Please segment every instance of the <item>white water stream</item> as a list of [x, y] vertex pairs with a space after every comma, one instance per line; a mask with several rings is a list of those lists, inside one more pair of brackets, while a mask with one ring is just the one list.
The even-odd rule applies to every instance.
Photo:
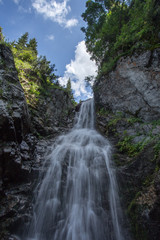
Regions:
[[67, 134], [59, 137], [55, 146], [51, 154], [48, 169], [39, 189], [37, 198], [34, 209], [34, 217], [29, 230], [28, 235], [24, 239], [43, 240], [124, 240], [120, 223], [121, 220], [119, 200], [115, 175], [110, 160], [110, 154], [111, 148], [109, 142], [94, 129], [94, 112], [93, 99], [82, 103], [80, 111], [76, 118], [76, 122], [74, 128]]

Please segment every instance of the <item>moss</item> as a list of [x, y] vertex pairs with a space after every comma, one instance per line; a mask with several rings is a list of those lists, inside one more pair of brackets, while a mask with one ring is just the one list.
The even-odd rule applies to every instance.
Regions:
[[148, 239], [147, 234], [144, 229], [141, 223], [140, 214], [141, 210], [142, 212], [141, 206], [137, 203], [137, 199], [140, 195], [142, 193], [138, 192], [137, 193], [135, 196], [135, 197], [130, 203], [127, 210], [128, 215], [131, 221], [131, 223], [132, 231], [134, 235], [136, 240], [146, 240]]
[[10, 114], [12, 115], [13, 111], [12, 106], [12, 102], [9, 101], [6, 106], [7, 110], [9, 113]]
[[142, 184], [143, 184], [144, 187], [147, 187], [151, 185], [152, 183], [153, 185], [154, 174], [150, 174], [152, 175], [148, 175]]
[[36, 137], [40, 140], [44, 138], [39, 132], [35, 131], [34, 133]]
[[145, 138], [141, 141], [140, 141], [137, 143], [133, 143], [133, 138], [134, 140], [135, 136], [124, 136], [123, 139], [118, 142], [117, 146], [120, 152], [125, 153], [127, 153], [129, 157], [134, 157], [140, 153], [149, 142], [149, 140]]
[[97, 112], [98, 115], [103, 116], [107, 116], [109, 113], [109, 111], [102, 107], [103, 108], [100, 108]]
[[4, 96], [3, 95], [3, 89], [0, 89], [0, 97]]
[[158, 164], [157, 166], [156, 164], [155, 173], [159, 172], [160, 168], [160, 166]]
[[116, 126], [119, 121], [122, 120], [123, 116], [124, 115], [120, 112], [118, 112], [114, 115], [113, 116], [111, 119], [112, 120], [109, 120], [108, 124], [108, 128]]
[[158, 140], [153, 148], [154, 150], [154, 159], [157, 159], [159, 157], [160, 153], [160, 140]]
[[132, 124], [137, 123], [142, 123], [142, 120], [138, 118], [134, 117], [130, 117], [132, 118], [127, 118], [126, 121], [132, 125]]
[[4, 63], [5, 63], [3, 59], [0, 59], [0, 65], [4, 65]]

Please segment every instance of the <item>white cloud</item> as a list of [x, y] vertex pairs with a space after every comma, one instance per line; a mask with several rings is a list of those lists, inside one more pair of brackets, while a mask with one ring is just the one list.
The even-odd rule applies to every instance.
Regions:
[[15, 4], [19, 4], [20, 0], [13, 0]]
[[35, 10], [40, 14], [42, 14], [45, 18], [49, 18], [50, 19], [54, 22], [56, 22], [62, 26], [63, 26], [66, 28], [70, 28], [77, 25], [78, 24], [78, 20], [74, 18], [68, 19], [66, 18], [69, 13], [71, 10], [70, 6], [66, 5], [69, 0], [63, 0], [62, 2], [58, 2], [55, 0], [32, 0], [32, 5]]
[[24, 13], [31, 13], [32, 9], [31, 11], [31, 8], [27, 8], [29, 9], [23, 7], [19, 5], [18, 8], [19, 12]]
[[67, 20], [65, 26], [67, 28], [71, 28], [72, 26], [76, 26], [78, 22], [77, 19], [69, 19], [71, 20]]
[[53, 34], [47, 36], [47, 40], [54, 40], [54, 38], [55, 38]]
[[72, 89], [74, 90], [74, 93], [75, 97], [79, 97], [83, 95], [83, 97], [88, 98], [92, 96], [92, 94], [86, 90], [85, 86], [86, 84], [84, 79], [88, 76], [96, 76], [97, 67], [94, 61], [92, 61], [91, 62], [89, 53], [87, 53], [85, 43], [84, 41], [80, 41], [76, 47], [75, 54], [75, 59], [71, 61], [67, 66], [66, 64], [66, 70], [63, 77], [60, 77], [59, 80], [60, 84], [66, 86], [67, 82], [68, 82], [69, 77], [71, 80]]

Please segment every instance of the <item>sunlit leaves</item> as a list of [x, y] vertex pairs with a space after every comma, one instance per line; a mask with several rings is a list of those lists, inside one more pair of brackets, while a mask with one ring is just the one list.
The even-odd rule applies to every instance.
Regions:
[[[85, 33], [86, 37], [86, 43], [87, 49], [90, 53], [92, 57], [96, 62], [99, 66], [99, 69], [104, 69], [109, 70], [115, 61], [118, 57], [125, 53], [128, 53], [138, 48], [143, 49], [141, 50], [150, 48], [160, 42], [158, 38], [160, 34], [160, 7], [159, 0], [142, 0], [144, 1], [134, 0], [89, 0], [86, 4], [86, 11], [82, 14], [83, 20], [87, 22], [87, 27], [82, 29]], [[110, 67], [103, 67], [108, 66]]]

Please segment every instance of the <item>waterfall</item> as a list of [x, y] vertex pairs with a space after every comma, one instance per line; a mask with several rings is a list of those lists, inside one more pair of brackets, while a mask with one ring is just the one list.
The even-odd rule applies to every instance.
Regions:
[[97, 132], [94, 127], [94, 104], [92, 99], [82, 103], [80, 111], [76, 116], [74, 128], [67, 134], [59, 137], [49, 157], [48, 168], [39, 188], [38, 191], [34, 208], [34, 215], [28, 232], [23, 239], [31, 240], [124, 240], [122, 229], [120, 225], [121, 220], [120, 207], [116, 181], [115, 174], [110, 159], [111, 147], [108, 141]]

